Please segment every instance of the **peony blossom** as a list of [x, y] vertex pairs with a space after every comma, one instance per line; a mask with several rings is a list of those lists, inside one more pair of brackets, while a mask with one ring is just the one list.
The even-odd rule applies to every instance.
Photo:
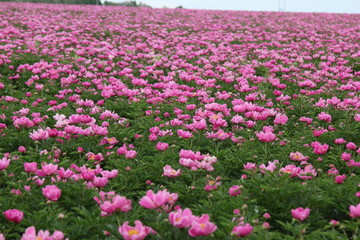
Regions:
[[292, 217], [301, 221], [303, 221], [308, 217], [310, 213], [310, 209], [309, 208], [305, 208], [305, 209], [301, 207], [294, 209], [291, 210]]
[[46, 185], [42, 190], [43, 195], [49, 200], [52, 201], [56, 201], [60, 198], [61, 194], [61, 190], [55, 185]]
[[135, 221], [135, 225], [136, 226], [132, 227], [128, 225], [129, 222], [127, 221], [123, 223], [123, 225], [118, 228], [119, 232], [125, 240], [142, 240], [146, 238], [149, 234], [154, 234], [158, 233], [151, 228], [152, 227], [145, 226], [138, 220]]
[[24, 213], [21, 211], [17, 209], [10, 209], [3, 212], [3, 213], [6, 219], [12, 222], [16, 223], [20, 223], [22, 220], [24, 216]]

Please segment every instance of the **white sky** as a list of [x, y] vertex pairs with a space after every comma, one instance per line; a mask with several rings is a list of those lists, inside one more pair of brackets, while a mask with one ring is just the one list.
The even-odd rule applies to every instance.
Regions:
[[[360, 13], [360, 0], [138, 0], [137, 2], [140, 2], [148, 4], [156, 8], [160, 8], [166, 6], [170, 8], [173, 8], [180, 5], [189, 9], [203, 9], [226, 10], [241, 10], [264, 11], [279, 11], [279, 1], [281, 2], [280, 7], [284, 9], [284, 2], [286, 1], [286, 11], [293, 12], [324, 12], [347, 13]], [[112, 0], [115, 2], [120, 2], [124, 0]]]

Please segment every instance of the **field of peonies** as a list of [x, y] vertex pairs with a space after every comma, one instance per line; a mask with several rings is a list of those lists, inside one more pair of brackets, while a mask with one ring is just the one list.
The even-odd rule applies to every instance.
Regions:
[[253, 239], [360, 239], [360, 14], [337, 14], [222, 11], [30, 4], [0, 3], [0, 239], [46, 240], [113, 239], [138, 240], [145, 239], [235, 239], [243, 237]]

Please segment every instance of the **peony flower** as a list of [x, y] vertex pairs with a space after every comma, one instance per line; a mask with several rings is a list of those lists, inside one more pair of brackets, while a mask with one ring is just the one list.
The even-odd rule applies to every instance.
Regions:
[[166, 190], [161, 190], [156, 193], [155, 193], [151, 190], [146, 191], [146, 196], [142, 197], [139, 202], [140, 205], [145, 208], [150, 209], [162, 208], [166, 210], [170, 209], [177, 200], [178, 198], [178, 194], [174, 193], [170, 193], [165, 189]]
[[3, 212], [3, 213], [6, 219], [12, 222], [16, 223], [20, 223], [22, 220], [24, 216], [24, 213], [21, 211], [17, 209], [10, 209]]
[[52, 201], [56, 201], [60, 198], [61, 194], [61, 190], [55, 185], [48, 185], [42, 189], [42, 192], [45, 197], [49, 200]]
[[194, 216], [192, 221], [191, 226], [188, 231], [188, 232], [191, 237], [202, 236], [206, 236], [216, 231], [217, 227], [215, 224], [209, 221], [210, 219], [209, 215], [205, 214], [204, 214], [200, 217], [198, 217]]
[[236, 196], [242, 193], [241, 192], [240, 186], [236, 185], [231, 187], [230, 187], [229, 191], [229, 195], [232, 196]]
[[185, 228], [190, 227], [192, 223], [193, 217], [191, 210], [188, 208], [187, 208], [183, 210], [182, 209], [178, 209], [178, 210], [174, 212], [170, 212], [169, 217], [169, 222], [174, 226], [178, 228]]
[[164, 151], [168, 149], [169, 145], [167, 143], [159, 142], [158, 142], [156, 146], [156, 149], [160, 151]]
[[253, 229], [253, 227], [248, 223], [244, 224], [246, 225], [242, 224], [238, 225], [233, 228], [231, 232], [232, 235], [236, 235], [238, 237], [244, 237], [252, 233]]
[[350, 212], [350, 215], [349, 213], [350, 217], [355, 218], [356, 218], [360, 217], [360, 203], [356, 206], [351, 205], [349, 208]]
[[310, 213], [310, 209], [309, 208], [305, 208], [305, 209], [301, 207], [294, 209], [291, 210], [292, 217], [301, 221], [303, 221], [308, 217]]
[[145, 239], [148, 234], [154, 234], [158, 233], [151, 228], [152, 227], [145, 226], [138, 220], [136, 220], [135, 223], [135, 227], [132, 227], [128, 225], [128, 221], [124, 222], [123, 225], [118, 228], [119, 232], [125, 240], [141, 240]]
[[36, 235], [36, 230], [34, 226], [31, 226], [26, 229], [24, 234], [22, 236], [21, 240], [34, 240], [38, 239], [49, 240], [62, 240], [64, 239], [64, 235], [61, 231], [55, 230], [52, 236], [50, 233], [48, 230], [42, 231], [44, 230], [40, 230]]
[[175, 170], [169, 165], [165, 165], [163, 169], [164, 172], [163, 175], [171, 178], [175, 177], [180, 176], [181, 172], [181, 169]]

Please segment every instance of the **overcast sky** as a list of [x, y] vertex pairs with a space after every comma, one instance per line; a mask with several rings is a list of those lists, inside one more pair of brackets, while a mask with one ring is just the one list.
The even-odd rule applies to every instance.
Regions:
[[[170, 8], [173, 8], [180, 5], [189, 9], [204, 9], [227, 10], [242, 10], [265, 11], [278, 11], [280, 6], [281, 10], [285, 8], [284, 2], [286, 1], [286, 11], [293, 12], [325, 12], [348, 13], [360, 13], [360, 0], [139, 0], [136, 2], [142, 2], [151, 5], [152, 7], [159, 8], [166, 6]], [[116, 0], [116, 2], [120, 2], [124, 0]]]

